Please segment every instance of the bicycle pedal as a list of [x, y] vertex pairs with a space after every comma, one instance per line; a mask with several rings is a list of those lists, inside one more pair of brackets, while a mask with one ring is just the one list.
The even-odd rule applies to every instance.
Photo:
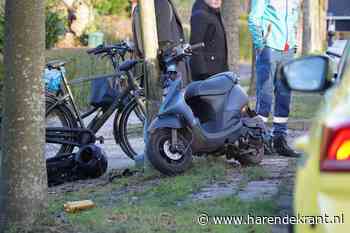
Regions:
[[104, 144], [104, 142], [105, 140], [103, 136], [100, 136], [95, 139], [97, 140], [101, 143], [99, 144]]

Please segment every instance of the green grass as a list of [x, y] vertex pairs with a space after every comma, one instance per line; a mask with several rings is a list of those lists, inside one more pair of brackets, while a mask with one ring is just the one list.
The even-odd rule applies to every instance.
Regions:
[[295, 93], [293, 96], [292, 101], [292, 105], [290, 115], [291, 118], [300, 119], [310, 119], [314, 117], [318, 112], [318, 110], [323, 101], [323, 97], [319, 94], [299, 94]]
[[[309, 119], [309, 120], [316, 116], [320, 107], [323, 102], [323, 98], [324, 97], [319, 94], [294, 93], [293, 93], [289, 117], [296, 120], [299, 119]], [[250, 105], [254, 110], [255, 108], [255, 101], [251, 101]], [[271, 113], [270, 116], [271, 118]]]
[[205, 202], [198, 201], [194, 202], [189, 199], [191, 194], [196, 193], [201, 188], [219, 180], [224, 180], [226, 172], [233, 168], [225, 163], [222, 159], [210, 159], [200, 158], [195, 160], [194, 167], [184, 174], [176, 177], [158, 177], [151, 179], [140, 176], [119, 179], [108, 185], [96, 188], [89, 188], [59, 196], [51, 196], [50, 201], [49, 215], [56, 216], [63, 211], [63, 204], [67, 201], [90, 199], [96, 203], [96, 208], [74, 214], [64, 214], [68, 220], [70, 227], [75, 231], [97, 233], [103, 232], [110, 233], [134, 232], [138, 233], [159, 232], [184, 232], [188, 233], [209, 232], [262, 232], [270, 232], [270, 226], [258, 225], [215, 225], [201, 226], [194, 222], [195, 217], [204, 212], [210, 215], [233, 215], [237, 216], [250, 214], [255, 215], [274, 215], [276, 211], [276, 205], [272, 200], [244, 203], [234, 196], [216, 199]]
[[253, 181], [263, 180], [267, 178], [269, 174], [268, 173], [263, 167], [258, 166], [254, 166], [252, 167], [248, 167], [244, 168], [243, 173], [243, 175], [248, 182]]
[[254, 181], [258, 181], [266, 179], [269, 175], [267, 171], [262, 167], [258, 166], [253, 166], [251, 167], [244, 167], [242, 170], [242, 178], [239, 183], [239, 190], [242, 190], [249, 182]]

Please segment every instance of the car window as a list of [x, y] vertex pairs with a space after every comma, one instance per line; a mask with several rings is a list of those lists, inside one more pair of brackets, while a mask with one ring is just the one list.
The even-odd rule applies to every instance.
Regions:
[[344, 74], [346, 70], [346, 69], [350, 69], [349, 64], [350, 66], [350, 40], [348, 40], [347, 44], [344, 49], [343, 54], [339, 63], [338, 71], [338, 75], [340, 78], [341, 79]]

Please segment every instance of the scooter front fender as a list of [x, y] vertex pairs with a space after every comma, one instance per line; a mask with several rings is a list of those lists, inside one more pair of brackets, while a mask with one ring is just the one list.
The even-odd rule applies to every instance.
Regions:
[[179, 129], [184, 127], [183, 124], [179, 118], [173, 115], [168, 115], [170, 116], [159, 116], [157, 117], [153, 120], [148, 128], [148, 132], [152, 133], [155, 130], [161, 128], [168, 128]]

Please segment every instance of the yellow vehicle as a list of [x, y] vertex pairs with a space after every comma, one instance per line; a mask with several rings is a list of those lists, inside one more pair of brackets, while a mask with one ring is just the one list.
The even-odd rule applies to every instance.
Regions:
[[335, 79], [329, 69], [329, 58], [321, 56], [314, 56], [301, 58], [285, 65], [282, 70], [282, 77], [290, 88], [295, 91], [314, 92], [325, 92], [325, 104], [315, 119], [308, 135], [296, 140], [295, 144], [297, 148], [303, 151], [303, 155], [298, 162], [297, 172], [295, 185], [294, 214], [299, 224], [294, 225], [294, 232], [301, 233], [350, 233], [350, 42], [348, 41], [342, 56], [339, 66], [338, 78]]

